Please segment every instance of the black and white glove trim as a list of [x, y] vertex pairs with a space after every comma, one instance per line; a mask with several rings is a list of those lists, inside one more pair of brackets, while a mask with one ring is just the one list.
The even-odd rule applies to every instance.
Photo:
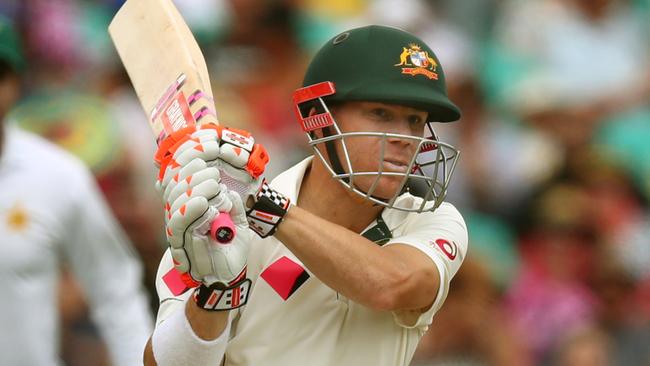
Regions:
[[246, 304], [249, 296], [251, 284], [251, 279], [244, 278], [233, 285], [226, 287], [220, 283], [216, 283], [210, 286], [203, 284], [194, 290], [193, 298], [196, 304], [201, 308], [208, 311], [229, 311], [240, 307]]
[[247, 213], [249, 228], [256, 232], [260, 237], [264, 238], [274, 234], [290, 206], [290, 199], [271, 188], [264, 179], [258, 191], [255, 196], [255, 202], [253, 206]]

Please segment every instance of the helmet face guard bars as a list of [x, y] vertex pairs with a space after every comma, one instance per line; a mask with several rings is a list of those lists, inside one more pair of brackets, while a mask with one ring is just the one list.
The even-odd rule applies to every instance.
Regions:
[[[434, 211], [443, 201], [460, 154], [456, 148], [438, 140], [430, 122], [426, 122], [426, 129], [422, 137], [381, 132], [342, 132], [330, 112], [323, 98], [335, 93], [335, 85], [330, 82], [323, 82], [299, 89], [294, 94], [293, 100], [297, 120], [308, 137], [310, 146], [335, 179], [352, 191], [377, 205], [408, 212]], [[381, 144], [377, 168], [373, 171], [355, 171], [346, 144], [361, 137], [379, 139]], [[404, 172], [386, 171], [384, 161], [388, 139], [410, 140], [417, 147]], [[385, 199], [374, 195], [382, 178], [396, 179], [391, 177], [401, 177], [400, 184], [393, 197]], [[400, 205], [398, 197], [407, 192], [422, 198], [422, 202], [416, 207]], [[328, 153], [328, 157], [324, 156], [319, 146], [337, 143], [341, 145], [342, 157]], [[354, 182], [363, 177], [375, 177], [366, 192], [360, 189]], [[330, 130], [330, 133], [324, 133], [322, 137], [316, 138], [314, 132], [320, 129]], [[315, 108], [317, 113], [308, 115]], [[343, 168], [336, 169], [337, 165]]]

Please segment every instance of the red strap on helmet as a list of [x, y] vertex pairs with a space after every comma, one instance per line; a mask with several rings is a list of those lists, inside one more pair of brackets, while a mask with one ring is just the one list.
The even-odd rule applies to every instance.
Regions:
[[293, 95], [294, 109], [297, 119], [301, 126], [304, 132], [309, 132], [318, 129], [333, 125], [334, 123], [331, 113], [325, 112], [309, 116], [304, 116], [300, 108], [300, 104], [326, 96], [331, 95], [335, 93], [335, 88], [333, 82], [323, 82], [301, 88], [296, 90]]

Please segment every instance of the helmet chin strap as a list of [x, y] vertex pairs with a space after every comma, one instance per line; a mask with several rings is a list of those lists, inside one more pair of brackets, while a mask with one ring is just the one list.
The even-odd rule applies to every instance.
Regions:
[[[330, 140], [325, 142], [326, 151], [330, 162], [332, 166], [332, 168], [336, 174], [344, 174], [345, 172], [343, 169], [335, 147], [334, 140]], [[329, 137], [333, 135], [331, 127], [326, 127], [322, 129], [324, 137]], [[346, 183], [350, 183], [348, 178], [342, 178]]]

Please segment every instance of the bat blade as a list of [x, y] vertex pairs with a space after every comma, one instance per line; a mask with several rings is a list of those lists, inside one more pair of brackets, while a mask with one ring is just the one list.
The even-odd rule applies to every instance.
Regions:
[[128, 0], [120, 9], [109, 26], [109, 32], [142, 106], [148, 116], [151, 128], [158, 142], [174, 131], [193, 124], [214, 123], [218, 124], [206, 62], [193, 35], [171, 0]]
[[[143, 108], [148, 115], [150, 126], [158, 143], [173, 132], [184, 127], [196, 124], [211, 123], [218, 124], [207, 67], [201, 51], [193, 35], [171, 0], [127, 0], [115, 16], [109, 26], [109, 33], [111, 37]], [[217, 242], [228, 243], [235, 236], [235, 227], [229, 215], [219, 215], [211, 227], [211, 235]]]

